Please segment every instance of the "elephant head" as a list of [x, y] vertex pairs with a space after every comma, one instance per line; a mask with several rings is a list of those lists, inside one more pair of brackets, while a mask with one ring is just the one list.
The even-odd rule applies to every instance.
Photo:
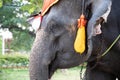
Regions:
[[[85, 9], [86, 17], [90, 17], [88, 19], [87, 32], [88, 40], [88, 46], [82, 55], [78, 54], [74, 49], [74, 47], [73, 47], [76, 36], [77, 28], [77, 20], [82, 12], [81, 11], [82, 7], [81, 2], [82, 4], [82, 0], [59, 0], [55, 5], [51, 7], [43, 17], [41, 24], [40, 29], [38, 29], [36, 34], [36, 38], [33, 45], [30, 56], [30, 65], [29, 69], [30, 73], [30, 80], [48, 80], [52, 75], [56, 69], [67, 68], [73, 67], [78, 65], [84, 62], [90, 57], [92, 49], [92, 43], [91, 39], [93, 35], [93, 30], [95, 27], [97, 25], [101, 23], [96, 24], [98, 23], [96, 22], [99, 21], [104, 14], [109, 9], [110, 1], [111, 0], [105, 0], [107, 1], [101, 0], [86, 0], [85, 3], [86, 8]], [[104, 20], [104, 17], [103, 18]]]

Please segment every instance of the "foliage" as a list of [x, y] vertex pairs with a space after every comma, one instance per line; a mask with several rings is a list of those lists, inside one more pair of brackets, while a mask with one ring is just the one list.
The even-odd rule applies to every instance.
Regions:
[[22, 13], [20, 9], [21, 3], [19, 2], [14, 1], [10, 0], [3, 0], [3, 5], [0, 9], [0, 13], [1, 11], [0, 16], [0, 23], [1, 23], [3, 28], [7, 28], [5, 27], [10, 28], [13, 26], [17, 25], [19, 23], [25, 25], [23, 26], [27, 26], [24, 15], [20, 14]]
[[[13, 34], [14, 38], [12, 42], [12, 45], [10, 46], [12, 50], [13, 49], [16, 51], [25, 51], [23, 50], [28, 51], [31, 49], [32, 44], [34, 40], [34, 37], [31, 36], [28, 31], [25, 31], [21, 33], [21, 31], [20, 31], [16, 29], [16, 30], [11, 31], [15, 34]], [[17, 46], [18, 45], [20, 46]]]
[[[2, 7], [0, 9], [0, 13], [1, 11], [0, 16], [0, 23], [2, 23], [2, 27], [4, 28], [5, 27], [10, 28], [14, 26], [15, 27], [20, 27], [22, 28], [24, 26], [25, 27], [29, 26], [26, 22], [27, 17], [31, 15], [30, 14], [39, 12], [41, 8], [42, 4], [42, 0], [30, 0], [30, 2], [23, 0], [0, 0], [0, 3]], [[22, 26], [19, 26], [19, 24], [22, 25]]]
[[0, 56], [2, 52], [2, 38], [0, 36]]
[[4, 1], [0, 0], [0, 7], [2, 7], [3, 3], [3, 2]]
[[33, 40], [35, 36], [35, 34], [33, 30], [30, 30], [30, 26], [27, 22], [28, 15], [29, 17], [31, 14], [38, 13], [41, 9], [42, 4], [42, 0], [0, 0], [0, 25], [1, 25], [0, 27], [5, 28], [9, 28], [10, 31], [12, 31], [14, 39], [12, 45], [11, 43], [11, 48], [14, 50], [20, 51], [21, 50], [30, 50], [31, 46], [31, 45], [33, 42]]
[[21, 7], [22, 10], [25, 11], [29, 12], [31, 14], [38, 13], [41, 9], [43, 1], [44, 0], [29, 0], [30, 3], [27, 4]]
[[0, 55], [0, 67], [7, 68], [8, 67], [12, 68], [13, 67], [14, 68], [15, 67], [28, 66], [29, 61], [28, 56], [28, 55], [23, 54], [25, 55], [21, 54], [7, 54], [5, 55]]

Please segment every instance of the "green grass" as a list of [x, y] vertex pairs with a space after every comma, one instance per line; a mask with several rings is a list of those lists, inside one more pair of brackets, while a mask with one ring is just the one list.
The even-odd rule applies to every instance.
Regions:
[[5, 70], [0, 70], [0, 80], [29, 80], [28, 71], [27, 69], [22, 70], [20, 69], [3, 69]]
[[52, 78], [52, 80], [80, 80], [80, 78], [79, 74], [80, 70], [78, 69], [73, 69], [75, 68], [71, 69], [67, 69], [64, 71], [59, 70], [56, 72], [55, 73]]
[[[29, 74], [27, 69], [4, 69], [0, 70], [0, 80], [29, 80]], [[78, 68], [70, 68], [72, 69], [68, 69], [61, 71], [63, 70], [57, 70], [54, 75], [53, 74], [52, 80], [80, 80], [80, 76], [79, 75], [80, 73], [80, 69]]]

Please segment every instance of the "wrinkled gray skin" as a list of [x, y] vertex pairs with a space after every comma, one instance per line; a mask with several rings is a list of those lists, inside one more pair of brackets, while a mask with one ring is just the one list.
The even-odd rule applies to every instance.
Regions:
[[109, 0], [85, 0], [85, 3], [86, 9], [91, 5], [90, 11], [87, 12], [86, 17], [89, 19], [87, 33], [88, 38], [88, 42], [86, 45], [88, 45], [88, 47], [86, 46], [86, 51], [81, 55], [75, 52], [73, 45], [74, 45], [74, 41], [76, 36], [77, 28], [77, 20], [80, 16], [81, 12], [81, 0], [60, 0], [57, 4], [53, 6], [50, 10], [43, 18], [42, 24], [41, 27], [36, 34], [36, 38], [35, 40], [31, 51], [29, 68], [30, 74], [30, 80], [46, 80], [50, 79], [52, 75], [56, 69], [68, 68], [76, 66], [84, 62], [88, 59], [91, 54], [92, 48], [92, 40], [91, 40], [93, 32], [93, 28], [95, 27], [96, 21], [97, 20], [105, 13], [108, 8], [109, 7], [105, 4], [109, 4]]

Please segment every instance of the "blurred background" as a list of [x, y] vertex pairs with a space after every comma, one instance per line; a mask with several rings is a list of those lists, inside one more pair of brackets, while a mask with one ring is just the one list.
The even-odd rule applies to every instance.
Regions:
[[[40, 12], [42, 6], [43, 0], [0, 0], [0, 80], [29, 80], [29, 74], [28, 70], [29, 62], [29, 56], [31, 48], [32, 45], [35, 37], [35, 32], [33, 28], [32, 28], [30, 24], [28, 24], [27, 20], [30, 15], [36, 14]], [[65, 70], [58, 70], [53, 77], [52, 80], [80, 80], [79, 75], [80, 68], [79, 66], [77, 67]]]

